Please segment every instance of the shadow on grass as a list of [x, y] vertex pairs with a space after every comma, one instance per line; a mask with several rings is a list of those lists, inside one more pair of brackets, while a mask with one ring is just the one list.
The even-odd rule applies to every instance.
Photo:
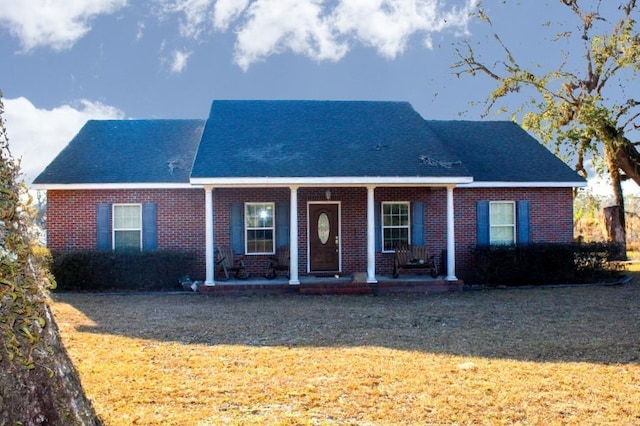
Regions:
[[448, 294], [410, 294], [378, 297], [370, 296], [261, 296], [229, 298], [214, 298], [191, 294], [145, 294], [123, 295], [85, 294], [55, 294], [55, 302], [69, 304], [92, 320], [95, 325], [77, 324], [76, 330], [87, 333], [101, 333], [153, 340], [188, 344], [304, 347], [342, 347], [375, 346], [401, 350], [466, 356], [548, 362], [640, 363], [640, 273], [627, 285], [603, 287], [596, 286], [478, 291]]

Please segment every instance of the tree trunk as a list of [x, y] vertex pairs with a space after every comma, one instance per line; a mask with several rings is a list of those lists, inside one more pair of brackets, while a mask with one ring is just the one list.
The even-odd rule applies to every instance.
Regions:
[[625, 213], [624, 196], [621, 181], [620, 166], [617, 161], [617, 154], [620, 152], [619, 145], [612, 146], [605, 144], [604, 150], [612, 186], [615, 201], [615, 205], [604, 209], [604, 221], [606, 233], [608, 241], [618, 244], [620, 248], [619, 252], [615, 255], [613, 260], [626, 260], [626, 234]]
[[35, 255], [33, 233], [33, 212], [26, 196], [26, 187], [17, 181], [20, 174], [19, 164], [11, 157], [2, 115], [4, 108], [0, 91], [0, 422], [0, 426], [73, 425], [97, 425], [101, 424], [83, 391], [78, 374], [70, 360], [60, 340], [59, 333], [48, 304], [49, 275], [46, 271], [44, 257]]
[[[101, 421], [96, 415], [90, 402], [83, 392], [78, 374], [59, 338], [58, 330], [48, 305], [45, 301], [42, 312], [45, 323], [38, 338], [39, 346], [32, 351], [33, 366], [25, 366], [20, 357], [11, 358], [4, 352], [0, 358], [0, 426], [21, 424], [26, 426], [37, 425], [102, 425]], [[6, 342], [11, 340], [6, 328], [0, 328], [0, 337]]]
[[626, 242], [623, 221], [620, 219], [624, 216], [620, 206], [611, 206], [603, 208], [604, 223], [609, 242], [617, 243], [620, 247], [620, 251], [610, 260], [626, 260]]
[[620, 149], [617, 150], [615, 160], [617, 165], [625, 174], [629, 178], [633, 180], [636, 184], [640, 186], [640, 153], [632, 142], [626, 138], [622, 138], [620, 145]]

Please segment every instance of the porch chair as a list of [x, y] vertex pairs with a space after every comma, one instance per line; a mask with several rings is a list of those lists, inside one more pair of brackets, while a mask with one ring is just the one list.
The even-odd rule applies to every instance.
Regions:
[[403, 244], [396, 246], [394, 253], [394, 262], [393, 277], [398, 278], [399, 274], [402, 269], [428, 269], [431, 276], [435, 278], [438, 274], [437, 265], [435, 261], [435, 255], [430, 256], [426, 246], [420, 246]]
[[234, 254], [232, 248], [229, 246], [223, 246], [221, 247], [216, 247], [216, 270], [218, 275], [222, 272], [224, 276], [223, 280], [229, 280], [231, 271], [235, 273], [235, 278], [242, 280], [248, 279], [250, 275], [247, 271], [242, 259], [234, 259]]
[[266, 271], [265, 278], [270, 279], [274, 279], [277, 275], [277, 271], [286, 271], [287, 278], [289, 278], [290, 250], [290, 246], [280, 246], [276, 251], [275, 256], [269, 257], [270, 261]]

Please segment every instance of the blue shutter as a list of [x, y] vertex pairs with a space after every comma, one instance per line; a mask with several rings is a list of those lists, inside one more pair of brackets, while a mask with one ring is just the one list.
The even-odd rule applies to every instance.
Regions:
[[411, 207], [412, 211], [411, 212], [411, 244], [416, 245], [425, 245], [424, 230], [424, 202], [412, 202]]
[[157, 247], [157, 207], [155, 203], [144, 203], [142, 206], [142, 246], [143, 250], [155, 250]]
[[230, 233], [232, 249], [235, 254], [244, 254], [244, 207], [242, 203], [233, 203], [231, 206], [230, 228]]
[[382, 236], [381, 213], [381, 203], [374, 203], [374, 216], [375, 238], [375, 249], [378, 253], [382, 251]]
[[528, 244], [530, 241], [530, 230], [529, 219], [530, 201], [517, 201], [517, 222], [516, 226], [517, 230], [517, 244]]
[[276, 243], [278, 247], [289, 245], [290, 237], [290, 203], [276, 203]]
[[112, 248], [111, 241], [111, 204], [107, 203], [100, 203], [97, 207], [97, 234], [96, 245], [98, 250], [109, 250]]
[[489, 203], [488, 201], [477, 201], [477, 246], [485, 246], [490, 244]]

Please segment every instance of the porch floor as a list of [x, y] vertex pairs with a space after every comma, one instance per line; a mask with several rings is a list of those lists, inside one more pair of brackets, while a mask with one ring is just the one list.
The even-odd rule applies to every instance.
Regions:
[[290, 285], [287, 278], [283, 276], [279, 276], [272, 280], [258, 276], [243, 280], [232, 278], [226, 281], [216, 281], [214, 286], [207, 286], [203, 285], [198, 288], [199, 293], [209, 295], [227, 296], [287, 294], [326, 295], [343, 295], [347, 294], [374, 295], [397, 293], [424, 292], [452, 292], [463, 291], [463, 280], [448, 281], [443, 277], [433, 278], [427, 275], [407, 275], [396, 278], [382, 275], [377, 276], [378, 283], [369, 283], [356, 281], [350, 276], [327, 277], [309, 276], [300, 276], [300, 285]]

